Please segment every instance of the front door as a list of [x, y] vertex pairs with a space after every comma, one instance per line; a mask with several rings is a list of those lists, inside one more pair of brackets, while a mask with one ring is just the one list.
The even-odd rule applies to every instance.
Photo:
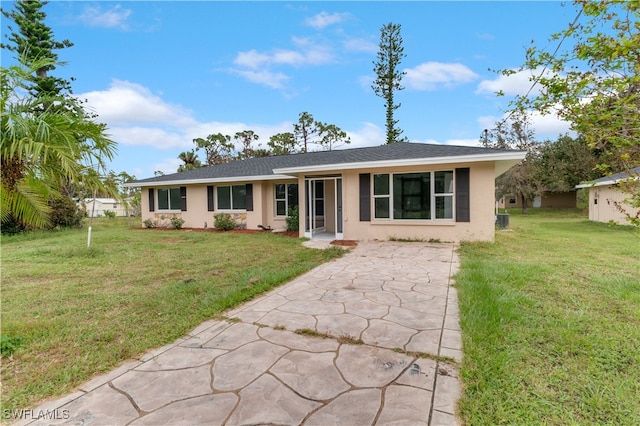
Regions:
[[342, 179], [334, 177], [325, 177], [321, 178], [307, 178], [305, 181], [305, 236], [309, 238], [324, 236], [328, 238], [342, 239], [343, 227], [342, 196]]

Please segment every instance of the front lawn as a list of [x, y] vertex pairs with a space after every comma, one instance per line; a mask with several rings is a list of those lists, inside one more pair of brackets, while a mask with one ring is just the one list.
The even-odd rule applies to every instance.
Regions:
[[615, 227], [587, 221], [586, 215], [575, 212], [559, 212], [531, 209], [527, 217], [511, 211], [511, 230], [496, 232], [496, 243], [464, 243], [461, 248], [461, 270], [457, 276], [463, 333], [464, 359], [461, 374], [464, 384], [464, 393], [459, 405], [461, 415], [467, 425], [512, 424], [590, 424], [640, 425], [640, 232], [629, 227]]
[[93, 376], [108, 371], [121, 362], [173, 341], [205, 320], [215, 317], [224, 311], [341, 254], [343, 249], [318, 250], [303, 248], [301, 240], [267, 233], [243, 234], [164, 230], [131, 229], [126, 219], [103, 219], [94, 221], [91, 249], [86, 247], [87, 229], [2, 237], [2, 301], [1, 328], [3, 353], [15, 352], [2, 358], [2, 410], [25, 409], [45, 398], [63, 395]]

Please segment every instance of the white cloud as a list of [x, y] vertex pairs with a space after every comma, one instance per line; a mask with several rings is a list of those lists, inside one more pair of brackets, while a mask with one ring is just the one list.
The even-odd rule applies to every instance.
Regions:
[[[540, 71], [536, 70], [523, 70], [510, 75], [505, 75], [501, 74], [496, 78], [492, 80], [484, 80], [480, 82], [476, 90], [475, 94], [489, 94], [493, 95], [498, 92], [502, 92], [506, 95], [510, 95], [514, 96], [519, 95], [525, 95], [533, 85], [533, 79], [540, 77]], [[530, 94], [535, 96], [540, 92], [535, 86]], [[547, 70], [544, 74], [548, 76], [552, 73]]]
[[375, 53], [379, 50], [379, 45], [369, 40], [358, 38], [347, 39], [347, 40], [343, 42], [343, 46], [346, 51], [354, 52]]
[[239, 52], [233, 62], [239, 66], [254, 69], [275, 65], [288, 65], [296, 67], [307, 65], [319, 65], [332, 62], [333, 56], [328, 47], [315, 44], [309, 40], [304, 38], [293, 38], [293, 42], [298, 48], [297, 50], [287, 49], [276, 49], [270, 52], [259, 52], [254, 49], [244, 52]]
[[493, 34], [485, 32], [476, 32], [475, 35], [476, 38], [483, 40], [491, 40], [495, 39], [495, 36]]
[[230, 71], [235, 74], [239, 75], [251, 82], [260, 84], [276, 89], [280, 89], [284, 88], [283, 82], [287, 81], [290, 77], [285, 74], [281, 73], [275, 73], [267, 70], [263, 70], [257, 71], [247, 70], [231, 69]]
[[551, 114], [543, 115], [538, 112], [532, 112], [530, 116], [532, 125], [532, 127], [535, 131], [538, 139], [544, 139], [548, 138], [555, 139], [558, 135], [566, 133], [571, 133], [570, 127], [570, 123], [562, 120], [555, 114]]
[[[551, 139], [555, 139], [558, 135], [566, 133], [571, 133], [570, 127], [570, 123], [562, 120], [554, 113], [543, 115], [536, 111], [529, 111], [530, 128], [534, 131], [537, 140]], [[493, 129], [497, 121], [502, 120], [508, 117], [508, 112], [499, 117], [493, 116], [484, 116], [478, 117], [477, 121], [481, 129]]]
[[340, 23], [347, 19], [350, 15], [347, 13], [328, 13], [324, 11], [316, 15], [305, 20], [305, 24], [314, 28], [318, 29], [322, 29], [326, 27], [331, 25]]
[[478, 75], [465, 65], [456, 63], [425, 62], [413, 68], [405, 69], [406, 74], [403, 79], [407, 88], [418, 90], [435, 90], [441, 87], [452, 87], [461, 84], [470, 82], [478, 78]]
[[271, 59], [270, 55], [259, 53], [255, 49], [245, 52], [239, 52], [236, 57], [234, 64], [250, 68], [257, 68], [265, 63], [269, 63]]
[[202, 122], [195, 119], [191, 111], [180, 106], [168, 103], [161, 97], [152, 93], [148, 88], [138, 84], [120, 80], [114, 80], [107, 90], [90, 92], [78, 95], [79, 99], [86, 99], [88, 108], [98, 114], [97, 120], [107, 124], [107, 132], [111, 139], [122, 145], [135, 146], [145, 146], [159, 150], [175, 150], [177, 155], [180, 151], [194, 149], [193, 139], [206, 136], [212, 133], [221, 133], [233, 136], [236, 132], [251, 129], [262, 138], [258, 141], [265, 146], [271, 135], [292, 130], [292, 123], [286, 122], [271, 125], [237, 122]]
[[241, 76], [251, 82], [264, 85], [276, 89], [284, 89], [284, 83], [291, 78], [286, 73], [272, 71], [271, 68], [279, 66], [287, 66], [298, 67], [310, 65], [314, 66], [332, 62], [334, 58], [329, 47], [316, 44], [306, 38], [294, 38], [292, 40], [297, 49], [276, 49], [269, 52], [259, 52], [254, 49], [244, 52], [239, 52], [233, 62], [238, 67], [229, 69], [230, 73]]
[[370, 122], [363, 122], [361, 128], [356, 130], [345, 130], [351, 140], [350, 144], [343, 146], [343, 148], [356, 148], [373, 146], [377, 146], [385, 143], [386, 137], [385, 130]]
[[167, 158], [163, 159], [163, 161], [153, 164], [152, 169], [154, 171], [160, 171], [166, 174], [171, 174], [176, 172], [178, 168], [183, 162], [176, 157], [174, 158]]
[[121, 144], [132, 146], [147, 146], [162, 150], [168, 150], [172, 149], [183, 150], [193, 148], [192, 138], [189, 138], [185, 132], [188, 129], [177, 129], [173, 131], [159, 127], [153, 127], [133, 126], [129, 127], [119, 126], [113, 126], [107, 121], [108, 128], [107, 132], [111, 137], [111, 139]]
[[78, 16], [78, 20], [88, 26], [108, 28], [118, 28], [124, 30], [129, 29], [128, 18], [133, 14], [132, 10], [122, 8], [121, 5], [116, 5], [108, 10], [103, 11], [99, 6], [87, 6], [82, 13]]
[[144, 86], [126, 81], [114, 79], [108, 89], [103, 91], [92, 91], [78, 96], [82, 99], [86, 99], [89, 106], [99, 114], [101, 120], [108, 122], [115, 126], [134, 123], [150, 123], [161, 124], [172, 123], [179, 126], [184, 125], [190, 125], [193, 121], [189, 111], [179, 106], [167, 103]]

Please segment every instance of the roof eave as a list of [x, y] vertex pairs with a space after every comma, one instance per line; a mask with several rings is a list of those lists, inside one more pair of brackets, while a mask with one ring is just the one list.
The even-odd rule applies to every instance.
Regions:
[[628, 177], [617, 179], [598, 180], [594, 181], [586, 182], [575, 186], [576, 189], [595, 187], [606, 186], [611, 185], [615, 185], [621, 182], [626, 181], [631, 179], [636, 180], [640, 179], [637, 175], [636, 177]]
[[455, 156], [419, 158], [395, 160], [343, 163], [335, 163], [331, 164], [299, 167], [277, 168], [273, 172], [283, 175], [296, 176], [301, 173], [312, 173], [342, 170], [410, 166], [443, 164], [496, 161], [496, 176], [498, 176], [525, 158], [526, 152], [519, 152], [498, 153], [477, 155]]
[[176, 185], [202, 184], [211, 183], [249, 182], [260, 181], [275, 180], [290, 179], [290, 176], [286, 175], [272, 174], [274, 175], [239, 176], [235, 177], [207, 178], [195, 179], [182, 179], [161, 181], [143, 182], [133, 182], [124, 184], [123, 187], [148, 187]]

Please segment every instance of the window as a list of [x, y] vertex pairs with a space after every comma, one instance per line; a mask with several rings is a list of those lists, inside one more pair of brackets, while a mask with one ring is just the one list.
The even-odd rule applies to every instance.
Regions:
[[431, 219], [431, 177], [430, 173], [413, 173], [409, 174], [397, 174], [393, 176], [393, 207], [394, 219]]
[[181, 210], [181, 192], [179, 187], [174, 188], [161, 188], [157, 190], [158, 200], [158, 210]]
[[434, 173], [434, 186], [435, 208], [435, 219], [453, 219], [453, 202], [454, 184], [453, 171], [439, 171]]
[[396, 220], [411, 219], [423, 220], [440, 219], [453, 219], [454, 195], [454, 171], [439, 171], [435, 172], [393, 174], [378, 174], [373, 176], [373, 195], [374, 219], [392, 219]]
[[374, 175], [374, 218], [390, 218], [390, 193], [389, 174], [381, 174], [379, 175]]
[[298, 184], [297, 183], [293, 184], [275, 184], [275, 204], [276, 216], [287, 216], [289, 208], [298, 206]]
[[242, 210], [246, 209], [246, 185], [234, 185], [232, 186], [217, 186], [217, 210]]

